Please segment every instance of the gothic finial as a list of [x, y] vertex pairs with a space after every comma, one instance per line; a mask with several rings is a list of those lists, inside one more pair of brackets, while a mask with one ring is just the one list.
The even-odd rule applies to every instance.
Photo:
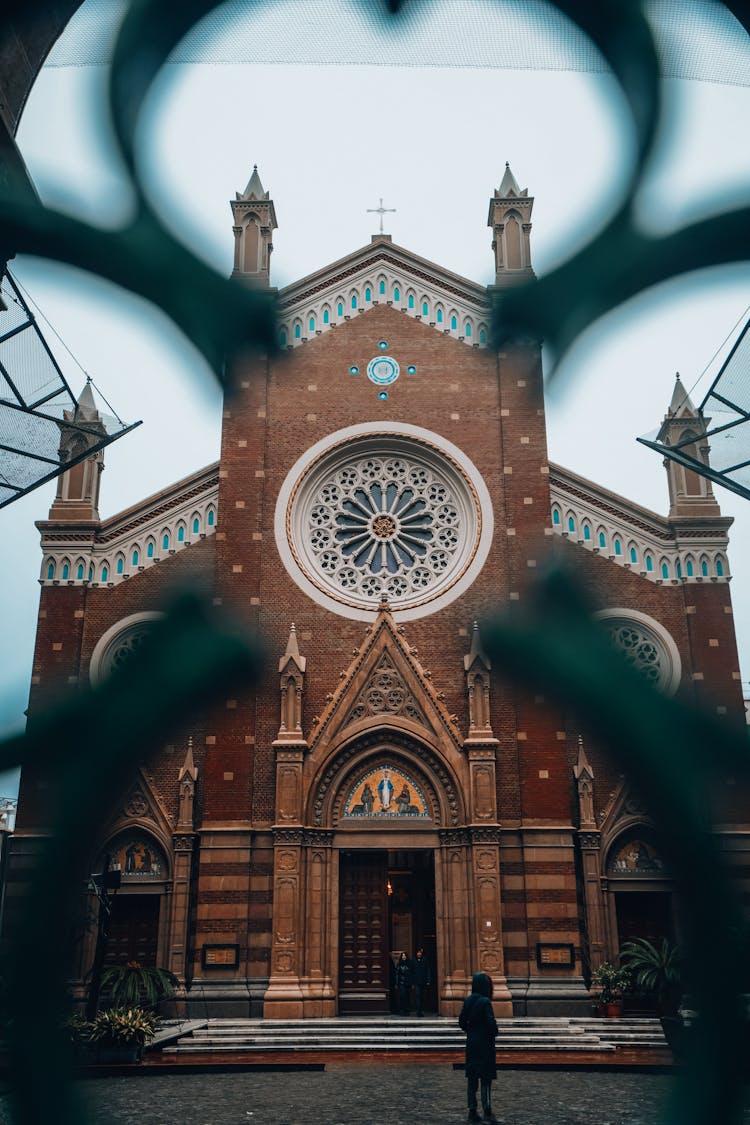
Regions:
[[464, 664], [466, 672], [477, 662], [481, 663], [488, 671], [492, 666], [483, 649], [482, 641], [478, 623], [478, 621], [474, 620], [472, 626], [471, 640], [469, 653], [464, 656]]
[[591, 779], [594, 776], [592, 768], [588, 760], [585, 749], [582, 735], [579, 732], [578, 739], [578, 757], [576, 765], [574, 768], [574, 775], [578, 781], [585, 772]]
[[279, 671], [282, 672], [291, 660], [301, 672], [305, 672], [306, 663], [306, 659], [300, 655], [296, 627], [293, 622], [290, 626], [290, 630], [285, 652], [279, 663]]
[[179, 772], [178, 779], [180, 781], [187, 775], [194, 783], [198, 775], [198, 771], [194, 763], [193, 750], [193, 736], [189, 735], [185, 758], [182, 766]]

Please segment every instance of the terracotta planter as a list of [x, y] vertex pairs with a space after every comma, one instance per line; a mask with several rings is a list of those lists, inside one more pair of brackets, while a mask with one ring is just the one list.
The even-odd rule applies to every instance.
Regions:
[[605, 1007], [607, 1018], [621, 1018], [623, 1014], [624, 1004], [623, 1000], [618, 1000], [607, 1003]]

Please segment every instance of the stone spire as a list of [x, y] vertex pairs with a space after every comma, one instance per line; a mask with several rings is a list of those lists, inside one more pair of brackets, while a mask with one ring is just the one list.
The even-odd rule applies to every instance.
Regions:
[[280, 726], [276, 741], [289, 741], [300, 742], [302, 738], [302, 696], [304, 689], [304, 679], [306, 667], [306, 658], [300, 655], [296, 627], [292, 623], [285, 652], [279, 662], [280, 686]]
[[235, 200], [231, 202], [235, 240], [234, 266], [232, 276], [246, 283], [267, 287], [270, 283], [270, 259], [273, 248], [272, 233], [277, 227], [274, 204], [268, 192], [264, 190], [255, 164], [244, 193], [236, 193]]
[[577, 784], [579, 805], [580, 825], [581, 830], [589, 830], [596, 829], [596, 824], [593, 803], [593, 784], [594, 774], [586, 754], [582, 736], [578, 736], [578, 757], [577, 762], [573, 769]]
[[490, 710], [490, 679], [491, 665], [483, 650], [478, 622], [473, 621], [470, 650], [464, 657], [464, 665], [466, 676], [470, 719], [469, 740], [494, 739], [491, 723]]
[[193, 812], [196, 781], [198, 777], [198, 770], [194, 763], [193, 752], [193, 740], [191, 735], [188, 739], [188, 745], [184, 761], [178, 775], [179, 787], [179, 801], [177, 831], [192, 831], [194, 826]]
[[[682, 455], [699, 465], [709, 466], [709, 449], [707, 430], [711, 419], [705, 419], [695, 407], [682, 383], [678, 372], [668, 408], [656, 439], [665, 446], [678, 449]], [[670, 456], [664, 459], [664, 463], [668, 478], [670, 501], [669, 519], [720, 517], [719, 506], [714, 496], [710, 479]]]
[[[104, 454], [102, 449], [87, 459], [80, 461], [58, 477], [56, 496], [49, 513], [49, 519], [55, 521], [99, 521], [98, 504], [101, 473], [104, 467]], [[59, 456], [62, 464], [78, 459], [89, 448], [106, 435], [106, 428], [96, 405], [90, 380], [87, 380], [74, 409], [63, 413], [63, 420], [59, 422], [60, 434]]]
[[531, 261], [530, 246], [531, 216], [534, 199], [528, 195], [528, 189], [520, 189], [507, 161], [499, 188], [495, 190], [489, 206], [488, 224], [493, 230], [492, 248], [494, 252], [496, 273], [495, 286], [506, 287], [524, 282], [534, 277]]

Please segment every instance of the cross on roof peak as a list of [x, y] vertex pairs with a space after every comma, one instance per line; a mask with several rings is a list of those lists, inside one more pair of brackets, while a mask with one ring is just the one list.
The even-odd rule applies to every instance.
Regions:
[[382, 196], [379, 200], [379, 208], [366, 209], [368, 213], [377, 213], [380, 217], [380, 226], [379, 233], [384, 234], [383, 217], [384, 214], [390, 212], [396, 212], [397, 209], [393, 208], [387, 208], [383, 206]]

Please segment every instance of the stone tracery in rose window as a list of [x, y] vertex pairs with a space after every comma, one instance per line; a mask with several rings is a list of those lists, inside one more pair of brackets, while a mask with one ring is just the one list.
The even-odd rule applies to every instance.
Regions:
[[394, 603], [429, 590], [453, 564], [462, 545], [461, 507], [449, 483], [433, 468], [413, 462], [402, 456], [380, 457], [369, 456], [336, 469], [318, 485], [310, 510], [307, 533], [316, 567], [339, 589], [377, 602], [384, 593]]
[[632, 665], [647, 679], [657, 685], [661, 684], [665, 674], [665, 653], [660, 643], [645, 629], [636, 623], [624, 621], [613, 621], [608, 624], [610, 638], [615, 647], [620, 650], [628, 662]]

